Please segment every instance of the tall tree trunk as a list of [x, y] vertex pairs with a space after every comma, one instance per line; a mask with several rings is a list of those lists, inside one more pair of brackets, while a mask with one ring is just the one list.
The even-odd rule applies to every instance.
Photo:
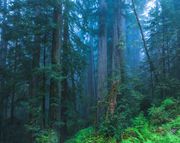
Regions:
[[[14, 117], [15, 107], [15, 103], [16, 89], [16, 79], [14, 76], [12, 80], [13, 84], [13, 88], [12, 86], [13, 89], [11, 95], [11, 115], [10, 116], [11, 120], [11, 124], [15, 123], [14, 122]], [[17, 54], [18, 50], [17, 52], [18, 44], [18, 42], [16, 42], [16, 46], [14, 50], [14, 66], [13, 64], [14, 68], [13, 70], [14, 74], [16, 74], [17, 68]]]
[[3, 3], [3, 10], [4, 10], [2, 14], [2, 19], [3, 19], [2, 23], [1, 34], [2, 38], [1, 39], [0, 54], [0, 60], [1, 58], [0, 63], [0, 68], [3, 68], [4, 67], [6, 63], [7, 49], [7, 40], [5, 39], [6, 29], [7, 24], [6, 23], [6, 19], [7, 5], [7, 0], [4, 0]]
[[[32, 72], [31, 85], [31, 96], [34, 98], [37, 94], [38, 96], [38, 91], [39, 93], [38, 88], [39, 78], [36, 73], [35, 71], [40, 67], [40, 54], [41, 44], [40, 46], [41, 41], [41, 37], [40, 36], [42, 35], [37, 34], [33, 36], [35, 37], [34, 40], [34, 46], [32, 50], [32, 70], [33, 74]], [[40, 6], [36, 5], [36, 18], [35, 22], [34, 20], [35, 24], [39, 24], [39, 20], [38, 19], [40, 14], [39, 7]]]
[[138, 14], [137, 13], [135, 6], [135, 4], [134, 0], [131, 0], [132, 4], [133, 11], [135, 15], [135, 17], [137, 21], [138, 27], [139, 27], [141, 36], [143, 43], [144, 50], [147, 57], [147, 60], [149, 64], [150, 70], [150, 72], [152, 72], [154, 76], [155, 81], [158, 82], [158, 75], [155, 68], [154, 64], [150, 56], [147, 45], [145, 38], [145, 37], [142, 26], [141, 25]]
[[[47, 127], [48, 123], [48, 112], [47, 101], [48, 103], [47, 98], [47, 89], [46, 91], [47, 87], [47, 83], [46, 85], [47, 80], [46, 76], [46, 72], [44, 70], [43, 74], [42, 83], [42, 93], [43, 93], [42, 97], [43, 95], [42, 100], [42, 127], [45, 128]], [[46, 66], [46, 55], [47, 57], [46, 53], [46, 49], [47, 51], [46, 46], [45, 42], [46, 44], [47, 38], [47, 34], [45, 34], [44, 37], [44, 42], [45, 46], [44, 44], [43, 51], [43, 67], [45, 70]]]
[[62, 70], [64, 79], [62, 81], [62, 104], [61, 115], [63, 124], [61, 130], [61, 136], [62, 134], [61, 142], [64, 142], [66, 139], [68, 135], [67, 122], [67, 114], [68, 109], [67, 105], [69, 97], [69, 91], [68, 93], [69, 88], [68, 81], [68, 77], [69, 67], [67, 66], [68, 64], [67, 62], [71, 60], [69, 60], [69, 56], [68, 54], [70, 50], [69, 37], [69, 2], [71, 1], [67, 0], [66, 1], [64, 5], [64, 11], [63, 16], [64, 20], [63, 31], [63, 42], [62, 63]]
[[4, 140], [4, 136], [5, 136], [3, 129], [3, 121], [5, 117], [6, 119], [5, 114], [6, 116], [6, 111], [8, 100], [6, 93], [4, 92], [5, 86], [4, 76], [3, 78], [4, 71], [2, 70], [6, 69], [6, 63], [8, 48], [8, 43], [6, 39], [5, 40], [6, 28], [6, 22], [5, 18], [6, 20], [7, 4], [7, 0], [2, 0], [0, 4], [1, 4], [0, 6], [2, 6], [4, 11], [2, 13], [2, 19], [3, 19], [2, 23], [2, 27], [0, 29], [1, 33], [0, 34], [1, 34], [0, 49], [0, 91], [1, 95], [0, 100], [0, 142]]
[[180, 14], [180, 1], [178, 0], [174, 0], [174, 2], [173, 0], [174, 4], [175, 14], [176, 12], [175, 17], [175, 24], [177, 31], [177, 35], [176, 50], [176, 64], [175, 62], [176, 66], [176, 69], [175, 74], [177, 75], [175, 75], [180, 81], [180, 73], [179, 75], [180, 69], [180, 65], [179, 67], [180, 61], [180, 26], [179, 22], [180, 24], [180, 18], [179, 20]]
[[112, 65], [112, 85], [111, 90], [112, 90], [109, 96], [109, 108], [108, 106], [111, 115], [113, 115], [117, 102], [117, 91], [116, 91], [119, 85], [123, 83], [125, 79], [125, 72], [124, 61], [124, 57], [125, 41], [125, 19], [123, 15], [122, 4], [123, 4], [122, 0], [117, 0], [119, 1], [114, 2], [114, 14], [113, 33], [113, 40]]
[[100, 118], [104, 113], [103, 104], [105, 103], [102, 103], [104, 99], [107, 94], [107, 5], [106, 0], [100, 0], [99, 3], [100, 7], [99, 10], [99, 37], [98, 54], [98, 77], [97, 94], [97, 122], [99, 122]]
[[[58, 74], [60, 74], [60, 56], [61, 42], [62, 36], [61, 38], [62, 20], [62, 5], [61, 0], [58, 0], [54, 8], [54, 14], [53, 16], [54, 22], [56, 25], [54, 29], [53, 30], [52, 49], [51, 54], [51, 58], [52, 70]], [[58, 124], [60, 123], [61, 115], [61, 88], [60, 79], [58, 79], [52, 78], [50, 82], [50, 104], [49, 119], [51, 127], [55, 128], [59, 136], [59, 141], [60, 139], [60, 127]]]
[[93, 115], [91, 114], [95, 112], [92, 112], [92, 107], [94, 107], [96, 102], [95, 86], [95, 72], [94, 61], [93, 48], [94, 46], [93, 41], [94, 43], [93, 38], [92, 36], [89, 41], [90, 42], [92, 43], [89, 43], [90, 47], [88, 48], [90, 48], [88, 60], [89, 64], [88, 65], [88, 70], [87, 75], [88, 73], [87, 77], [88, 76], [87, 86], [88, 90], [87, 88], [88, 99], [90, 99], [90, 100], [87, 106], [87, 110], [88, 112], [86, 114], [88, 118]]
[[[36, 71], [40, 66], [40, 60], [41, 44], [41, 38], [40, 36], [42, 35], [37, 34], [35, 35], [34, 36], [33, 47], [31, 52], [32, 54], [32, 70], [30, 84], [30, 94], [29, 98], [30, 102], [30, 109], [34, 109], [38, 107], [40, 105], [37, 102], [37, 100], [33, 100], [39, 96], [39, 77], [36, 72]], [[33, 111], [30, 111], [29, 116], [29, 121], [33, 127], [35, 123], [36, 122], [32, 122], [35, 121], [36, 117]], [[39, 5], [38, 4], [35, 6], [36, 14], [36, 19], [34, 21], [35, 24], [39, 24], [39, 17], [40, 13], [39, 9]], [[31, 131], [30, 136], [30, 142], [33, 143], [34, 141], [33, 134]]]
[[124, 79], [124, 57], [125, 39], [125, 19], [122, 12], [122, 0], [119, 0], [115, 3], [114, 1], [114, 12], [115, 18], [114, 16], [113, 33], [113, 45], [112, 66], [113, 78], [114, 80], [118, 80], [123, 81]]
[[[166, 12], [163, 10], [165, 9], [163, 3], [161, 6], [162, 11], [161, 9], [162, 13], [162, 45], [161, 52], [162, 68], [162, 81], [166, 82], [165, 81], [165, 79], [166, 79], [168, 75], [167, 74], [167, 63], [168, 55], [167, 51], [168, 47], [166, 46], [169, 46], [165, 43], [168, 43], [168, 37], [167, 39], [168, 35], [167, 36], [166, 31], [168, 31], [168, 29], [165, 18], [166, 18], [165, 15], [166, 17]], [[161, 95], [163, 99], [165, 98], [167, 94], [167, 90], [164, 88], [162, 88], [161, 91]]]

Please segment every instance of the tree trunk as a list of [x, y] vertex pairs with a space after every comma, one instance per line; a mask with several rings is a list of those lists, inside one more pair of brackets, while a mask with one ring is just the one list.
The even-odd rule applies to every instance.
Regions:
[[[61, 40], [61, 32], [62, 24], [61, 26], [62, 20], [62, 4], [60, 0], [59, 0], [54, 8], [54, 12], [53, 16], [54, 22], [56, 25], [54, 29], [53, 30], [52, 48], [51, 54], [51, 58], [52, 70], [59, 75], [60, 73], [60, 58]], [[59, 136], [59, 140], [60, 138], [60, 127], [58, 124], [60, 123], [61, 115], [61, 89], [60, 79], [58, 79], [52, 78], [50, 82], [50, 107], [49, 116], [50, 126], [56, 129], [57, 132]]]
[[107, 24], [106, 18], [107, 20], [107, 5], [106, 0], [100, 0], [99, 5], [100, 3], [99, 14], [99, 42], [98, 49], [98, 77], [97, 94], [97, 122], [99, 122], [100, 118], [104, 113], [103, 101], [105, 97], [107, 94], [107, 26], [106, 22]]
[[[29, 98], [30, 102], [30, 109], [34, 109], [38, 107], [39, 105], [34, 99], [39, 96], [40, 89], [39, 86], [39, 77], [36, 72], [36, 71], [40, 66], [40, 60], [41, 44], [41, 38], [40, 36], [42, 35], [37, 34], [35, 36], [34, 34], [33, 48], [31, 49], [32, 51], [32, 70], [30, 84], [30, 94]], [[34, 22], [35, 24], [39, 24], [39, 21], [38, 21], [40, 13], [39, 8], [39, 7], [37, 4], [35, 8], [36, 10], [36, 20]], [[34, 116], [34, 112], [30, 111], [29, 116], [29, 121], [33, 127], [34, 123], [35, 122], [31, 122], [37, 117]], [[30, 136], [30, 142], [33, 143], [34, 141], [33, 134], [31, 131]]]
[[68, 65], [69, 57], [68, 53], [70, 52], [69, 37], [69, 2], [71, 1], [67, 0], [66, 1], [64, 7], [65, 8], [64, 11], [63, 16], [64, 20], [63, 31], [63, 42], [62, 63], [62, 67], [63, 77], [64, 77], [62, 81], [62, 102], [61, 115], [63, 124], [61, 130], [61, 136], [62, 134], [61, 142], [64, 142], [66, 139], [68, 135], [67, 122], [67, 115], [68, 109], [67, 105], [69, 97], [69, 91], [68, 93], [69, 88], [68, 81], [68, 77], [69, 67], [66, 65]]
[[92, 117], [92, 113], [95, 113], [90, 111], [92, 111], [92, 107], [94, 107], [96, 102], [95, 84], [95, 74], [94, 59], [93, 50], [94, 44], [91, 43], [95, 42], [92, 40], [94, 40], [92, 36], [89, 41], [90, 49], [88, 57], [88, 62], [89, 62], [88, 66], [87, 79], [88, 77], [87, 85], [87, 89], [88, 99], [90, 99], [87, 106], [87, 110], [88, 112], [86, 114], [88, 119], [91, 115]]
[[113, 33], [113, 45], [112, 66], [112, 70], [113, 80], [118, 80], [123, 81], [124, 79], [124, 57], [125, 39], [125, 19], [122, 13], [122, 8], [121, 10], [122, 5], [120, 4], [122, 4], [121, 0], [119, 0], [115, 3], [114, 1], [114, 12], [115, 18], [114, 16]]
[[[47, 89], [47, 82], [46, 73], [44, 70], [43, 74], [42, 83], [42, 91], [43, 95], [41, 96], [43, 96], [42, 101], [42, 127], [45, 128], [47, 127], [48, 123], [48, 108], [50, 107], [47, 107], [47, 101], [48, 103], [47, 99], [48, 101], [47, 96], [47, 92], [49, 92], [45, 89]], [[43, 51], [43, 67], [45, 70], [46, 66], [46, 55], [47, 57], [46, 53], [46, 49], [47, 51], [46, 46], [45, 42], [46, 44], [47, 38], [47, 34], [45, 34], [44, 37], [44, 42], [45, 46], [44, 44]]]
[[177, 31], [177, 35], [176, 50], [176, 64], [175, 62], [176, 66], [176, 69], [175, 74], [177, 75], [175, 75], [180, 81], [180, 75], [179, 73], [180, 69], [180, 65], [179, 67], [180, 63], [180, 26], [179, 22], [180, 24], [180, 18], [179, 20], [180, 14], [180, 1], [178, 0], [174, 0], [174, 4], [175, 14], [176, 12], [175, 17], [175, 24]]
[[155, 81], [158, 82], [158, 76], [153, 62], [150, 56], [146, 42], [145, 37], [142, 26], [141, 25], [137, 12], [135, 6], [134, 0], [131, 0], [133, 9], [133, 11], [135, 15], [137, 22], [138, 25], [140, 30], [141, 36], [143, 43], [144, 50], [147, 57], [147, 60], [149, 64], [150, 70], [150, 72], [152, 72], [154, 76]]
[[2, 94], [0, 98], [0, 105], [1, 103], [0, 108], [0, 142], [4, 140], [5, 136], [3, 128], [3, 121], [5, 117], [6, 119], [5, 114], [6, 116], [6, 110], [8, 102], [8, 98], [5, 96], [8, 95], [4, 92], [4, 88], [6, 87], [3, 75], [4, 71], [2, 70], [6, 69], [6, 63], [8, 48], [8, 43], [6, 39], [5, 40], [6, 26], [6, 20], [5, 22], [6, 17], [7, 5], [7, 0], [2, 0], [2, 2], [0, 6], [2, 5], [4, 11], [2, 13], [2, 25], [0, 29], [1, 33], [0, 34], [1, 34], [0, 49], [0, 91]]
[[[0, 49], [0, 68], [1, 74], [2, 74], [3, 70], [6, 69], [7, 51], [8, 53], [8, 42], [5, 38], [6, 31], [6, 27], [7, 25], [5, 20], [6, 18], [7, 4], [7, 0], [4, 0], [2, 4], [3, 4], [3, 10], [6, 11], [2, 13], [2, 27], [0, 29], [1, 33], [0, 34], [1, 34]], [[0, 90], [3, 90], [4, 84], [3, 76], [1, 75], [0, 75]]]
[[[122, 0], [117, 0], [119, 1], [114, 2], [114, 15], [113, 32], [113, 43], [112, 62], [112, 85], [111, 90], [112, 90], [109, 96], [109, 102], [110, 114], [113, 115], [114, 113], [117, 102], [117, 96], [118, 92], [116, 91], [119, 85], [123, 83], [125, 79], [125, 71], [124, 62], [124, 58], [125, 40], [125, 19], [123, 15], [122, 4]], [[113, 92], [115, 93], [112, 93]]]
[[[16, 89], [16, 80], [13, 76], [12, 82], [13, 80], [13, 87], [11, 88], [13, 88], [11, 96], [11, 116], [10, 114], [11, 121], [12, 126], [14, 122], [14, 117], [15, 107], [15, 103]], [[18, 44], [18, 42], [16, 42], [16, 46], [14, 50], [14, 66], [13, 64], [14, 68], [13, 71], [16, 75], [17, 65], [17, 54], [18, 50], [17, 52]]]

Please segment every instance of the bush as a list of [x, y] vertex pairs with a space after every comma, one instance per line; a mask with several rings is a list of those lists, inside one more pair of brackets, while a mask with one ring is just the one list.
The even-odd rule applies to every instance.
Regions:
[[165, 100], [164, 100], [160, 106], [159, 107], [155, 107], [155, 106], [151, 108], [150, 107], [149, 114], [151, 123], [155, 125], [159, 125], [170, 121], [174, 118], [178, 116], [177, 115], [179, 114], [179, 107], [178, 102], [173, 99], [169, 98]]
[[[77, 133], [73, 138], [65, 142], [66, 143], [115, 143], [119, 142], [119, 138], [121, 139], [120, 143], [180, 143], [180, 122], [179, 109], [179, 104], [176, 100], [168, 98], [168, 99], [164, 100], [159, 107], [155, 107], [150, 108], [149, 113], [149, 120], [141, 113], [140, 115], [132, 120], [132, 127], [127, 128], [122, 131], [121, 128], [121, 124], [123, 123], [118, 122], [116, 115], [107, 122], [105, 122], [106, 124], [102, 126], [98, 133], [96, 133], [94, 128], [90, 127], [82, 130]], [[120, 126], [120, 130], [119, 128], [118, 126]], [[108, 134], [103, 134], [106, 133]]]
[[179, 117], [177, 118], [171, 122], [168, 123], [156, 128], [152, 126], [147, 123], [142, 127], [136, 126], [138, 127], [129, 128], [123, 133], [122, 138], [122, 143], [179, 143], [180, 141], [180, 130], [179, 132], [180, 126], [180, 119]]
[[44, 130], [42, 131], [37, 134], [36, 134], [35, 138], [35, 142], [38, 143], [58, 143], [58, 137], [55, 131], [51, 130]]
[[90, 127], [79, 131], [74, 137], [75, 138], [70, 139], [64, 143], [116, 143], [115, 140], [115, 139], [108, 137], [110, 138], [105, 138], [105, 137], [101, 135], [95, 134], [95, 132], [94, 128]]
[[169, 98], [169, 99], [164, 100], [160, 106], [158, 107], [153, 106], [155, 107], [150, 108], [149, 113], [150, 119], [149, 121], [145, 119], [145, 117], [141, 114], [133, 120], [133, 127], [131, 128], [126, 129], [126, 130], [122, 135], [122, 143], [179, 143], [180, 141], [180, 120], [179, 111], [179, 107], [178, 102], [174, 100]]

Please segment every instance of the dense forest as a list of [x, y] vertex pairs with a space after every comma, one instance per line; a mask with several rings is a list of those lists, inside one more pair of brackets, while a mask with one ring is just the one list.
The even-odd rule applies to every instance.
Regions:
[[180, 143], [180, 0], [0, 0], [0, 143]]

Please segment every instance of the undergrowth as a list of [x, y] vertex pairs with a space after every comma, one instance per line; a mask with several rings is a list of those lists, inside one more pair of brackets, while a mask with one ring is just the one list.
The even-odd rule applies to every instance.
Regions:
[[[143, 114], [140, 114], [139, 116], [132, 120], [132, 127], [127, 128], [123, 133], [119, 135], [121, 139], [120, 143], [176, 143], [180, 143], [180, 120], [179, 105], [178, 101], [171, 99], [165, 99], [167, 100], [163, 101], [161, 105], [157, 107], [155, 106], [149, 109], [149, 114], [148, 118], [145, 118]], [[65, 142], [66, 143], [119, 143], [113, 136], [111, 137], [106, 137], [96, 131], [93, 127], [89, 127], [80, 131], [71, 139]]]

